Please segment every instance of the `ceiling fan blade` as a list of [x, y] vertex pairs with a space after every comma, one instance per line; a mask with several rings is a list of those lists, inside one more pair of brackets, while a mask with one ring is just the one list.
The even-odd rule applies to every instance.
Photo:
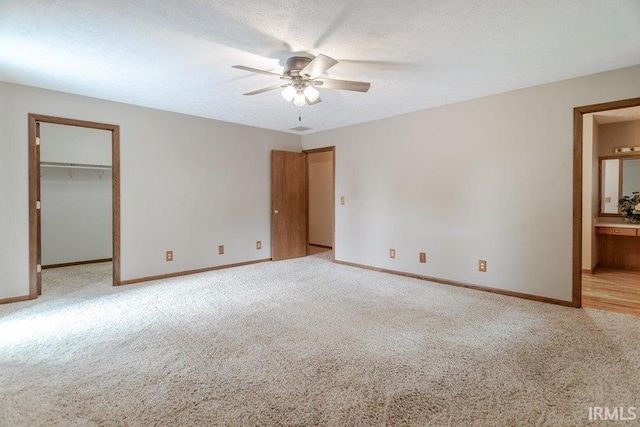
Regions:
[[322, 101], [323, 100], [319, 97], [313, 102], [309, 102], [308, 98], [306, 101], [309, 106], [314, 105], [321, 103]]
[[367, 92], [369, 89], [371, 84], [367, 82], [352, 81], [331, 79], [323, 79], [319, 80], [315, 80], [314, 85], [325, 88], [345, 90], [361, 92]]
[[283, 75], [276, 73], [268, 71], [262, 70], [240, 65], [235, 65], [231, 67], [234, 68], [239, 69], [255, 73], [268, 75], [272, 75], [280, 77]]
[[282, 88], [284, 86], [280, 85], [275, 85], [273, 86], [261, 89], [247, 93], [243, 94], [244, 95], [249, 95], [247, 96], [254, 95], [270, 91]]
[[325, 73], [329, 69], [338, 63], [338, 61], [323, 54], [320, 54], [308, 64], [300, 71], [300, 75], [309, 78], [313, 79]]

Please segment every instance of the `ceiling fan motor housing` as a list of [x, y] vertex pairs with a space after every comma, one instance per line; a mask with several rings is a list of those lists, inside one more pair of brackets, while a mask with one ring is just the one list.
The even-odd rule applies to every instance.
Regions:
[[295, 56], [288, 59], [285, 64], [283, 74], [293, 77], [299, 76], [300, 71], [307, 65], [311, 62], [311, 59], [306, 57], [301, 57]]

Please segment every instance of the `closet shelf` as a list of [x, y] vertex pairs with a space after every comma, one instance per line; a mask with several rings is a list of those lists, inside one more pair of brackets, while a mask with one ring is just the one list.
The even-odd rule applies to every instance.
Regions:
[[111, 170], [113, 166], [107, 165], [80, 164], [72, 163], [45, 162], [41, 162], [40, 165], [42, 167], [58, 168], [79, 169], [107, 170]]

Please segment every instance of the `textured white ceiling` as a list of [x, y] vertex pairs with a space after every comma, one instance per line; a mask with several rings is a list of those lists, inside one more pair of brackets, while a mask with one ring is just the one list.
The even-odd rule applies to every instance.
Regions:
[[[0, 80], [62, 91], [283, 131], [302, 125], [316, 131], [349, 125], [445, 104], [640, 63], [640, 0], [363, 0], [293, 1], [257, 0], [0, 0]], [[323, 104], [301, 107], [302, 123], [298, 122], [298, 108], [283, 101], [277, 90], [248, 98], [240, 94], [278, 83], [277, 78], [249, 73], [229, 67], [238, 64], [280, 72], [285, 59], [296, 52], [323, 53], [341, 61], [327, 73], [334, 78], [369, 81], [373, 84], [368, 94], [322, 89]]]

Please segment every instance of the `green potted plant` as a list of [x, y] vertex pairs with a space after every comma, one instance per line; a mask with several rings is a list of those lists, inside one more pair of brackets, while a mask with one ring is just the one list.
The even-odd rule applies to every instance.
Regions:
[[640, 192], [634, 192], [629, 196], [625, 196], [619, 200], [619, 204], [623, 220], [629, 223], [640, 223]]

